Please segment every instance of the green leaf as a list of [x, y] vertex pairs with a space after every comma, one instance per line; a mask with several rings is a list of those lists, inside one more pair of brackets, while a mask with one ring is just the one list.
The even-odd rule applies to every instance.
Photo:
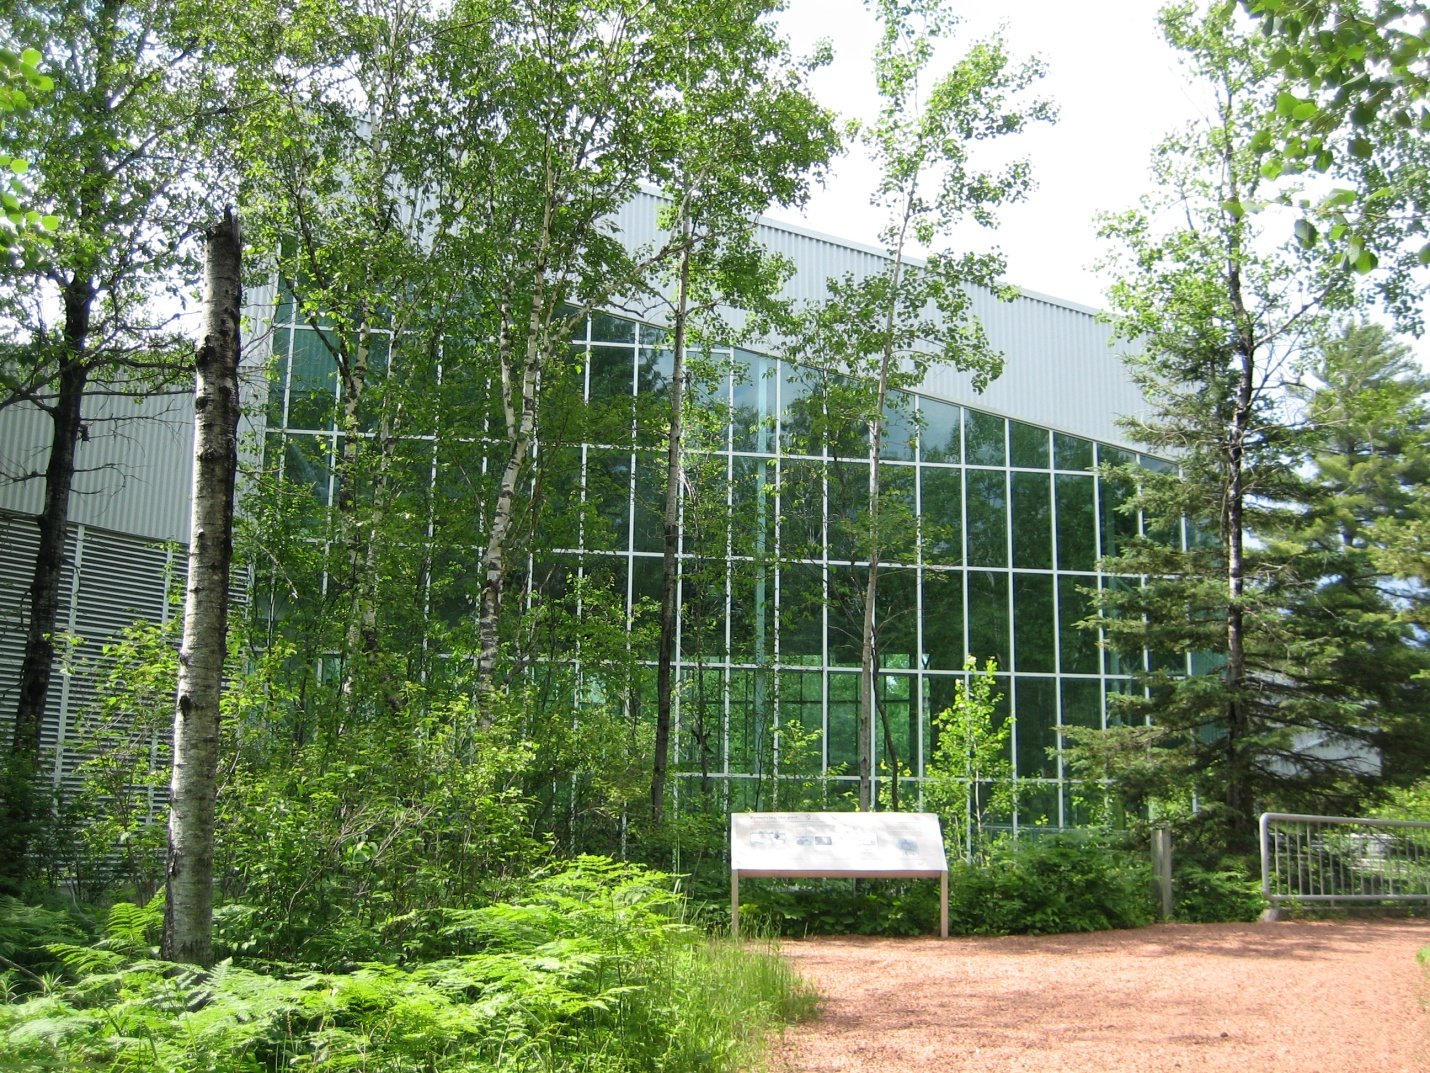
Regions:
[[1337, 188], [1321, 202], [1321, 208], [1328, 210], [1345, 208], [1353, 205], [1356, 197], [1355, 191], [1347, 188]]
[[1375, 269], [1378, 264], [1378, 259], [1374, 253], [1368, 249], [1362, 249], [1354, 264], [1354, 269], [1357, 273], [1362, 275], [1367, 274]]
[[1302, 218], [1296, 221], [1294, 227], [1294, 234], [1299, 244], [1304, 248], [1310, 248], [1314, 246], [1318, 237], [1317, 229], [1309, 220]]
[[1363, 137], [1357, 137], [1352, 139], [1350, 147], [1352, 156], [1358, 159], [1369, 159], [1373, 154], [1373, 145], [1370, 140]]
[[1242, 219], [1245, 214], [1245, 209], [1240, 200], [1230, 199], [1222, 202], [1221, 207], [1236, 220]]
[[8, 166], [10, 171], [16, 174], [25, 174], [29, 169], [28, 161], [24, 158], [14, 157], [9, 162]]

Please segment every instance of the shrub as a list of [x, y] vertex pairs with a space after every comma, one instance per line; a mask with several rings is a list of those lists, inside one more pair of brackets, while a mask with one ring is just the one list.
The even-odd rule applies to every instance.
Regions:
[[[1151, 868], [1144, 855], [1127, 849], [1112, 837], [1094, 831], [1000, 840], [988, 848], [986, 863], [951, 863], [949, 883], [949, 924], [951, 933], [971, 935], [1044, 934], [1142, 926], [1154, 920]], [[938, 925], [938, 885], [930, 881], [765, 881], [742, 883], [742, 922], [783, 935], [834, 934], [915, 935], [935, 932]]]
[[1209, 868], [1193, 860], [1177, 866], [1174, 878], [1175, 919], [1190, 923], [1207, 923], [1256, 920], [1267, 905], [1260, 889], [1260, 882], [1232, 862], [1223, 862], [1220, 866]]
[[1070, 832], [1004, 842], [994, 849], [986, 867], [956, 867], [950, 873], [950, 929], [965, 934], [1047, 934], [1135, 927], [1153, 922], [1151, 863], [1099, 832]]

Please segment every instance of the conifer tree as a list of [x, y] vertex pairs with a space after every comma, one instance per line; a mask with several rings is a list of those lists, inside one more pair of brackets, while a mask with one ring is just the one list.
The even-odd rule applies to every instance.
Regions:
[[1102, 563], [1107, 573], [1141, 579], [1101, 590], [1099, 623], [1109, 643], [1133, 669], [1140, 690], [1116, 698], [1113, 716], [1121, 724], [1072, 750], [1073, 765], [1085, 775], [1125, 777], [1118, 789], [1131, 809], [1174, 802], [1198, 808], [1198, 821], [1217, 845], [1248, 843], [1258, 806], [1305, 801], [1354, 779], [1363, 759], [1354, 749], [1313, 771], [1287, 762], [1311, 731], [1355, 735], [1357, 724], [1342, 707], [1315, 704], [1287, 718], [1287, 664], [1273, 644], [1287, 610], [1276, 601], [1275, 582], [1284, 565], [1256, 538], [1282, 523], [1302, 485], [1296, 469], [1299, 446], [1277, 392], [1296, 356], [1312, 343], [1318, 320], [1353, 299], [1348, 280], [1335, 264], [1300, 246], [1268, 251], [1245, 205], [1267, 195], [1251, 131], [1273, 83], [1261, 43], [1241, 37], [1230, 11], [1201, 16], [1188, 4], [1162, 14], [1168, 38], [1215, 93], [1216, 108], [1207, 125], [1165, 142], [1153, 166], [1163, 194], [1139, 211], [1109, 221], [1104, 232], [1122, 244], [1121, 277], [1111, 292], [1121, 334], [1140, 349], [1128, 363], [1148, 402], [1148, 415], [1127, 425], [1132, 438], [1176, 465], [1163, 468], [1122, 467], [1117, 475], [1134, 491], [1124, 509], [1142, 513], [1141, 536]]

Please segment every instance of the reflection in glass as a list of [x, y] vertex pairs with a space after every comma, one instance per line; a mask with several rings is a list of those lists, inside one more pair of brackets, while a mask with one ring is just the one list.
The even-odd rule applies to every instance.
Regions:
[[1011, 447], [1011, 465], [1015, 467], [1046, 469], [1049, 465], [1049, 433], [1046, 429], [1016, 421], [1009, 421], [1009, 435]]
[[1015, 567], [1035, 569], [1050, 569], [1052, 565], [1051, 534], [1052, 509], [1048, 475], [1016, 472], [1010, 475], [1012, 490], [1012, 535], [1013, 563]]
[[964, 409], [966, 460], [969, 465], [1003, 466], [1006, 461], [1004, 419], [980, 411]]
[[1098, 630], [1081, 628], [1076, 624], [1091, 618], [1095, 610], [1094, 600], [1083, 589], [1094, 587], [1093, 579], [1062, 576], [1058, 580], [1058, 602], [1060, 669], [1064, 673], [1096, 674], [1099, 670]]
[[943, 565], [960, 565], [962, 561], [962, 469], [922, 468], [920, 472], [921, 488], [921, 507], [920, 530], [923, 542], [922, 556], [925, 563]]
[[1065, 470], [1090, 470], [1093, 466], [1093, 445], [1091, 441], [1059, 432], [1053, 432], [1053, 459], [1055, 468]]
[[1054, 477], [1056, 509], [1057, 565], [1060, 570], [1092, 571], [1096, 561], [1096, 539], [1094, 482], [1092, 477], [1059, 474]]
[[923, 427], [920, 437], [921, 445], [921, 459], [926, 462], [956, 463], [961, 461], [960, 437], [961, 433], [961, 408], [951, 404], [928, 399], [919, 399], [919, 412]]
[[963, 576], [961, 572], [925, 570], [923, 577], [923, 634], [924, 666], [931, 669], [958, 670], [963, 666], [965, 651], [963, 632]]
[[968, 628], [970, 652], [981, 666], [989, 656], [996, 658], [999, 669], [1009, 668], [1009, 581], [1007, 573], [971, 570], [965, 575], [968, 591]]
[[1013, 609], [1015, 669], [1024, 672], [1051, 672], [1055, 670], [1054, 635], [1053, 579], [1050, 575], [1014, 573], [1013, 579], [1014, 611]]
[[1006, 473], [970, 470], [966, 472], [967, 498], [966, 502], [968, 559], [971, 566], [1007, 566], [1006, 497]]
[[[1057, 748], [1057, 695], [1056, 680], [1052, 678], [1032, 678], [1019, 675], [1015, 681], [1015, 709], [1016, 765], [1019, 778], [1057, 777], [1057, 762], [1048, 752]], [[1025, 800], [1020, 802], [1020, 811], [1029, 803]]]

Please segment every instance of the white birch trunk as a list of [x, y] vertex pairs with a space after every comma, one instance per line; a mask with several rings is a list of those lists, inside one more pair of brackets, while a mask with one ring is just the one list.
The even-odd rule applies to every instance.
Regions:
[[188, 580], [176, 702], [167, 867], [167, 888], [162, 951], [167, 960], [206, 967], [213, 961], [211, 944], [214, 824], [220, 725], [220, 701], [226, 646], [229, 575], [231, 558], [239, 409], [238, 382], [241, 244], [238, 223], [231, 210], [206, 232], [205, 334], [196, 361], [194, 469]]

